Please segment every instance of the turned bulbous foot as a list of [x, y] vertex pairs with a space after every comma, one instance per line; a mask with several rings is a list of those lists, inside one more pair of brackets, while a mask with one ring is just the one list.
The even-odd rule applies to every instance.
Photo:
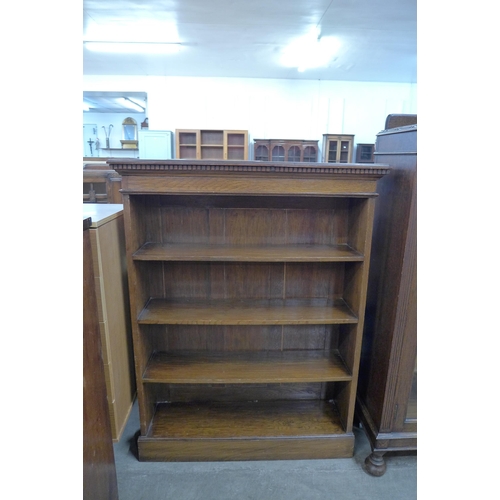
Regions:
[[386, 471], [386, 464], [383, 457], [383, 453], [373, 452], [365, 460], [365, 469], [370, 475], [378, 477], [382, 476]]

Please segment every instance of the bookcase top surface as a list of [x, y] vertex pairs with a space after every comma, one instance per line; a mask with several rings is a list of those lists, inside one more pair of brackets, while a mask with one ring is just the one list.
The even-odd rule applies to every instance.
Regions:
[[128, 158], [115, 158], [107, 160], [108, 165], [123, 176], [130, 175], [160, 175], [164, 173], [195, 173], [226, 174], [231, 173], [261, 175], [285, 175], [293, 174], [308, 175], [345, 176], [379, 178], [389, 173], [389, 164], [370, 164], [342, 163], [344, 164], [267, 161], [246, 160], [242, 161], [220, 160], [186, 160], [182, 159], [166, 160], [144, 160]]

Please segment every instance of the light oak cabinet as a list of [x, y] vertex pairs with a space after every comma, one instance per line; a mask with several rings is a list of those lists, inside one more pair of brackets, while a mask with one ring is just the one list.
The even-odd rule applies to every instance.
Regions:
[[91, 243], [95, 290], [98, 306], [98, 315], [108, 406], [111, 424], [112, 437], [115, 442], [120, 439], [132, 408], [136, 393], [128, 287], [128, 279], [126, 267], [126, 258], [123, 207], [121, 204], [83, 204], [83, 216], [91, 218], [91, 224], [88, 231]]
[[353, 422], [367, 284], [377, 180], [388, 172], [386, 165], [336, 167], [326, 164], [304, 166], [286, 162], [176, 160], [160, 161], [108, 161], [122, 176], [133, 333], [140, 418], [139, 459], [149, 461], [181, 461], [326, 458], [351, 457], [354, 449]]
[[181, 159], [205, 159], [222, 160], [248, 160], [248, 131], [244, 130], [188, 130], [176, 129], [176, 158]]
[[351, 163], [353, 156], [353, 149], [354, 135], [323, 134], [323, 161], [329, 163]]
[[318, 162], [318, 141], [300, 140], [264, 139], [254, 139], [254, 159], [258, 161], [278, 161], [301, 162]]
[[91, 240], [90, 233], [91, 218], [83, 216], [83, 340], [82, 344], [83, 350], [82, 358], [83, 364], [83, 500], [93, 500], [97, 499], [118, 500], [118, 488], [115, 462], [107, 400], [98, 315], [98, 302], [96, 298]]

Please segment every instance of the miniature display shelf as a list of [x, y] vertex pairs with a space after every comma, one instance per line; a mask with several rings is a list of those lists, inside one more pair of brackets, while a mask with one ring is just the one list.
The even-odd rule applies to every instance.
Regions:
[[388, 173], [387, 165], [373, 164], [368, 166], [247, 161], [109, 159], [109, 166], [121, 174], [126, 234], [129, 283], [140, 422], [139, 459], [146, 461], [186, 461], [331, 458], [352, 456], [354, 447], [353, 419], [363, 325], [377, 179]]

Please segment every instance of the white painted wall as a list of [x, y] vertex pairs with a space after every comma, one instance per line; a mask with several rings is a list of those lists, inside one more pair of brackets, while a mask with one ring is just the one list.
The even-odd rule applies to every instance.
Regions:
[[[318, 140], [321, 149], [323, 134], [332, 133], [355, 134], [355, 143], [374, 143], [378, 132], [383, 129], [387, 115], [394, 113], [417, 113], [417, 93], [416, 84], [377, 83], [239, 78], [221, 78], [104, 76], [86, 75], [83, 79], [83, 91], [138, 91], [148, 93], [147, 112], [150, 130], [170, 130], [174, 132], [176, 128], [244, 129], [249, 131], [251, 159], [253, 155], [252, 140], [258, 138], [299, 139]], [[119, 132], [115, 128], [112, 134]]]

